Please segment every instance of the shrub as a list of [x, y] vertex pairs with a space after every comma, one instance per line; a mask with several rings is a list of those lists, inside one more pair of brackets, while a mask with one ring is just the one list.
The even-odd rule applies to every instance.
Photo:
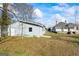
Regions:
[[67, 34], [71, 34], [71, 32], [67, 32]]
[[74, 34], [76, 34], [76, 32], [71, 32]]

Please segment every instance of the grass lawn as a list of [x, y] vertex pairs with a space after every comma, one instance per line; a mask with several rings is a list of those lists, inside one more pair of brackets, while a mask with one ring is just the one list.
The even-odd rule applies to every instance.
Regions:
[[10, 37], [6, 38], [2, 41], [0, 43], [0, 55], [4, 55], [15, 56], [62, 56], [66, 55], [67, 56], [76, 55], [77, 56], [78, 55], [79, 57], [79, 35], [74, 35], [60, 34], [61, 33], [58, 34], [52, 33], [48, 33], [46, 34], [51, 36], [51, 38], [47, 38], [39, 37], [41, 38], [33, 37], [29, 37], [31, 38], [25, 37], [24, 36], [22, 40], [21, 37]]

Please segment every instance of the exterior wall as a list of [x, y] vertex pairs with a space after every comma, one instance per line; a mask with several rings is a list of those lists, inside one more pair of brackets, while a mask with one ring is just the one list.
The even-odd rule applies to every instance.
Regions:
[[[62, 29], [56, 29], [57, 32], [62, 32]], [[69, 30], [67, 29], [63, 29], [63, 32], [67, 32]]]
[[74, 29], [70, 29], [70, 31], [77, 31]]
[[57, 32], [61, 32], [63, 30], [59, 29], [56, 29]]
[[[43, 32], [44, 32], [43, 28], [36, 26], [27, 24], [23, 24], [23, 35], [27, 35], [36, 36], [40, 36], [44, 34]], [[32, 29], [32, 32], [29, 32], [29, 27], [33, 28]]]
[[21, 35], [21, 26], [19, 22], [17, 22], [9, 26], [8, 31], [8, 35], [13, 36], [19, 35], [17, 36]]
[[[62, 32], [62, 29], [56, 29], [57, 32]], [[63, 29], [63, 32], [68, 32], [68, 29]], [[74, 29], [70, 29], [70, 31], [77, 31]]]
[[64, 29], [65, 32], [68, 32], [68, 29]]
[[[24, 24], [23, 22], [23, 31], [22, 28], [22, 23], [18, 22], [15, 23], [10, 26], [9, 27], [9, 34], [7, 35], [16, 36], [22, 36], [20, 35], [27, 36], [41, 36], [45, 33], [45, 29], [41, 27], [36, 26], [28, 24]], [[29, 27], [33, 28], [32, 29], [32, 32], [29, 32]], [[11, 27], [11, 31], [10, 29]]]

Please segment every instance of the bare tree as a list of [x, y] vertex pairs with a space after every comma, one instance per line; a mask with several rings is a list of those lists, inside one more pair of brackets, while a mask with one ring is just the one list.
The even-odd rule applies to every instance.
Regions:
[[[20, 3], [16, 3], [12, 5], [12, 6], [14, 10], [12, 11], [16, 13], [14, 14], [16, 14], [18, 19], [20, 20], [18, 21], [26, 21], [32, 19], [32, 16], [33, 8], [31, 4]], [[23, 36], [23, 30], [24, 26], [23, 28], [23, 23], [21, 23], [21, 29], [22, 27], [21, 34], [22, 38]]]

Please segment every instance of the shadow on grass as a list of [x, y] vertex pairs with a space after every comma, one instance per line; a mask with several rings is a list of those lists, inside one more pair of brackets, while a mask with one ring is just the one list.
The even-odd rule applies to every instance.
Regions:
[[1, 36], [0, 39], [0, 44], [4, 43], [10, 40], [11, 39], [6, 39], [9, 37], [2, 38]]
[[0, 56], [9, 56], [9, 54], [5, 53], [0, 53]]
[[[74, 35], [55, 35], [53, 36], [52, 37], [52, 38], [56, 38], [57, 40], [61, 40], [69, 42], [78, 44], [79, 46], [79, 36], [77, 35], [78, 36]], [[68, 39], [67, 40], [67, 38], [68, 38]]]
[[79, 39], [79, 36], [68, 36], [74, 38], [75, 39]]
[[[79, 35], [77, 34], [73, 34], [75, 35], [69, 34], [60, 33], [54, 34], [56, 33], [50, 33], [48, 32], [47, 36], [48, 34], [53, 37], [52, 38], [52, 39], [61, 40], [69, 42], [78, 44], [79, 46]], [[65, 39], [68, 38], [70, 39]]]

